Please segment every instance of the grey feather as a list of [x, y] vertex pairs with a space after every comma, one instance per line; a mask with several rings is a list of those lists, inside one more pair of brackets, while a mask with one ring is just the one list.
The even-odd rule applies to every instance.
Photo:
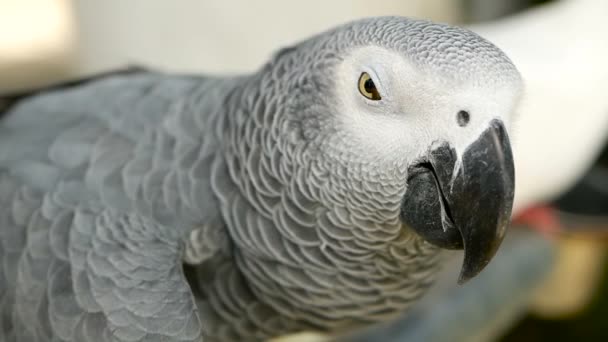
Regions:
[[468, 31], [406, 18], [377, 18], [352, 23], [312, 38], [274, 56], [262, 69], [250, 75], [231, 77], [182, 76], [148, 72], [120, 74], [24, 97], [0, 109], [6, 111], [0, 125], [0, 341], [187, 341], [258, 340], [303, 329], [338, 330], [386, 320], [402, 312], [427, 289], [437, 268], [437, 249], [403, 228], [398, 217], [406, 172], [401, 168], [381, 168], [359, 159], [354, 151], [349, 151], [331, 113], [332, 95], [331, 70], [356, 46], [381, 45], [405, 55], [422, 68], [433, 68], [452, 77], [472, 77], [480, 72], [511, 77], [512, 64], [494, 46]]

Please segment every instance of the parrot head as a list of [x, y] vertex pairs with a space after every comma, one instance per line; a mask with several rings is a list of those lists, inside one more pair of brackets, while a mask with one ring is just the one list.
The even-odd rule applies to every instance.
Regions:
[[[330, 223], [321, 224], [319, 236], [325, 245], [357, 255], [370, 251], [387, 251], [390, 255], [404, 240], [421, 239], [436, 247], [447, 249], [464, 249], [464, 259], [460, 278], [462, 282], [474, 277], [489, 263], [502, 241], [510, 221], [514, 192], [514, 167], [508, 132], [522, 89], [521, 77], [509, 59], [497, 47], [468, 30], [424, 21], [393, 17], [357, 21], [322, 34], [278, 53], [267, 67], [272, 77], [266, 82], [274, 87], [286, 109], [273, 123], [283, 129], [282, 134], [299, 152], [290, 162], [304, 170], [309, 180], [307, 193], [327, 211]], [[334, 225], [335, 231], [322, 228]]]

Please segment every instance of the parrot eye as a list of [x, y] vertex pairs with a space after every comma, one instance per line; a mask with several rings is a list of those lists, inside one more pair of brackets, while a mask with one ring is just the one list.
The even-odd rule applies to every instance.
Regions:
[[378, 91], [374, 82], [370, 76], [367, 72], [363, 72], [360, 77], [358, 82], [359, 90], [362, 95], [368, 99], [375, 101], [381, 100], [381, 97]]

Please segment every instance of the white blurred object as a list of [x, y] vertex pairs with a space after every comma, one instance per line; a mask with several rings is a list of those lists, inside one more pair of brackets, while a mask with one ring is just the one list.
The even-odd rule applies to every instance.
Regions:
[[503, 49], [521, 71], [526, 83], [526, 89], [520, 110], [520, 116], [512, 135], [516, 168], [516, 192], [514, 213], [536, 203], [554, 199], [571, 186], [590, 167], [608, 138], [608, 36], [608, 0], [562, 0], [555, 3], [526, 11], [521, 14], [471, 28]]
[[382, 0], [342, 0], [332, 1], [318, 0], [296, 1], [272, 0], [259, 1], [237, 0], [215, 1], [183, 0], [179, 1], [163, 0], [103, 0], [82, 0], [73, 2], [77, 14], [79, 33], [79, 73], [88, 73], [123, 66], [127, 63], [137, 63], [176, 71], [213, 72], [244, 72], [253, 70], [267, 60], [273, 52], [280, 48], [344, 22], [362, 17], [380, 15], [400, 15], [429, 17], [435, 20], [452, 22], [460, 19], [460, 0], [414, 0], [404, 1]]
[[66, 0], [0, 0], [0, 91], [9, 91], [32, 86], [61, 77], [68, 65], [70, 56], [73, 52], [74, 40], [70, 1]]
[[330, 336], [319, 333], [311, 332], [304, 332], [300, 333], [297, 333], [283, 336], [272, 339], [266, 342], [330, 342], [331, 340]]

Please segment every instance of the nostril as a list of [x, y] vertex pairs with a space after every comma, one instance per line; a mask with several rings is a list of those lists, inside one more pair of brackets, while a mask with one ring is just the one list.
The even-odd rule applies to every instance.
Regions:
[[457, 113], [457, 121], [458, 125], [462, 127], [466, 126], [469, 122], [470, 120], [470, 116], [469, 112], [462, 110]]

